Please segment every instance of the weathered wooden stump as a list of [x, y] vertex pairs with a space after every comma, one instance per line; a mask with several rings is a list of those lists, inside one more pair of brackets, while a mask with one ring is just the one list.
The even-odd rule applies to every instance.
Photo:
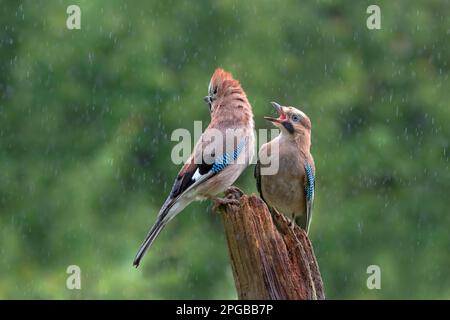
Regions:
[[289, 222], [284, 216], [275, 211], [272, 215], [266, 205], [261, 199], [253, 195], [249, 196], [243, 194], [238, 188], [230, 187], [225, 193], [226, 198], [239, 200], [240, 205], [226, 205], [219, 208], [225, 230], [235, 283], [239, 299], [325, 299], [322, 280], [312, 246], [305, 232], [297, 226], [293, 229], [289, 226]]

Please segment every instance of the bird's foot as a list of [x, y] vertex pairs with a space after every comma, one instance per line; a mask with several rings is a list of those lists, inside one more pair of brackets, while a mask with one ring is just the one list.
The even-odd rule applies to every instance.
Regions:
[[239, 206], [240, 204], [239, 200], [232, 198], [224, 198], [214, 197], [213, 199], [212, 197], [213, 205], [213, 210], [217, 212], [220, 207], [229, 205], [234, 206]]
[[243, 194], [243, 192], [238, 188], [234, 186], [229, 186], [225, 192], [226, 199], [227, 198], [229, 198], [234, 195], [236, 197], [241, 197]]

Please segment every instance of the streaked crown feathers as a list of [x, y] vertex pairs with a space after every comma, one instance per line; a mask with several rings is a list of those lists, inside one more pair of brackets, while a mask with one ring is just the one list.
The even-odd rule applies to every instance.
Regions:
[[230, 87], [233, 88], [237, 88], [241, 89], [241, 86], [239, 81], [233, 78], [232, 74], [228, 72], [221, 68], [217, 68], [213, 74], [210, 81], [209, 87], [208, 89], [209, 93], [214, 93], [214, 91], [216, 91], [215, 93], [219, 95], [224, 93], [225, 90]]

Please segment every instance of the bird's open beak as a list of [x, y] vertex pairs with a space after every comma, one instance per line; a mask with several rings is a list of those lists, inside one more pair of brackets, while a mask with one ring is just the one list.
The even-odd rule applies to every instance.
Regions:
[[281, 123], [286, 120], [287, 117], [282, 108], [279, 104], [275, 102], [271, 102], [272, 105], [276, 110], [279, 116], [278, 118], [268, 117], [264, 117], [266, 120], [277, 123]]

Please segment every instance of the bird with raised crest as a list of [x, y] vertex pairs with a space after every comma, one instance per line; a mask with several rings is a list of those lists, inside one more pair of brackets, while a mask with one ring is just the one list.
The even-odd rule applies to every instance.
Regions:
[[193, 201], [209, 199], [213, 200], [216, 206], [223, 204], [238, 204], [238, 200], [218, 197], [216, 196], [231, 186], [253, 159], [255, 141], [254, 132], [254, 125], [252, 109], [247, 97], [238, 80], [234, 79], [230, 73], [218, 68], [213, 74], [208, 87], [208, 94], [204, 99], [208, 106], [211, 117], [211, 121], [197, 142], [191, 155], [182, 168], [176, 178], [171, 191], [168, 197], [162, 206], [155, 222], [141, 246], [134, 260], [133, 265], [138, 266], [155, 239], [168, 222]]
[[[288, 217], [294, 227], [296, 223], [308, 233], [312, 216], [312, 207], [314, 199], [315, 181], [315, 163], [310, 151], [311, 145], [311, 121], [305, 113], [293, 107], [280, 106], [277, 102], [271, 102], [272, 106], [276, 109], [279, 118], [264, 117], [280, 129], [280, 134], [271, 141], [261, 146], [259, 153], [259, 159], [255, 167], [255, 176], [257, 183], [257, 188], [261, 197], [270, 208], [274, 208]], [[266, 175], [263, 170], [267, 170]]]

